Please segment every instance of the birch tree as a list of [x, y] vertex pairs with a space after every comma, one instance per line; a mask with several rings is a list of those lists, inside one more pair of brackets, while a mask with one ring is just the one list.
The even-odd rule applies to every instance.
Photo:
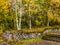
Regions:
[[25, 0], [26, 4], [27, 4], [27, 8], [29, 8], [25, 11], [28, 13], [29, 21], [29, 29], [33, 28], [32, 27], [32, 17], [33, 13], [37, 13], [38, 11], [37, 12], [38, 8], [37, 10], [38, 4], [37, 5], [35, 1], [37, 0], [27, 0], [29, 1]]
[[[22, 0], [10, 0], [11, 6], [13, 7], [10, 7], [14, 10], [12, 11], [15, 11], [16, 19], [16, 24], [17, 30], [21, 30], [21, 24], [22, 12]], [[19, 3], [19, 7], [18, 4], [17, 3]], [[18, 18], [18, 16], [19, 16], [19, 17]]]

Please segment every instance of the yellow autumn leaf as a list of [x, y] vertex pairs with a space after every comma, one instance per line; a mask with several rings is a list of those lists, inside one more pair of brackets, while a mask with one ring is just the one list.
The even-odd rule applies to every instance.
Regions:
[[[1, 13], [3, 11], [3, 13], [8, 13], [9, 10], [9, 7], [10, 7], [9, 0], [2, 0], [0, 1], [0, 6], [2, 10], [0, 10]], [[3, 11], [4, 10], [4, 11]]]
[[41, 23], [42, 22], [37, 20], [35, 21], [36, 25], [40, 25]]
[[52, 3], [59, 3], [60, 1], [60, 0], [51, 0]]
[[50, 10], [48, 10], [47, 14], [48, 18], [53, 19], [54, 19], [54, 16]]
[[60, 22], [60, 15], [58, 18], [58, 22]]
[[27, 3], [30, 1], [28, 0], [23, 0]]

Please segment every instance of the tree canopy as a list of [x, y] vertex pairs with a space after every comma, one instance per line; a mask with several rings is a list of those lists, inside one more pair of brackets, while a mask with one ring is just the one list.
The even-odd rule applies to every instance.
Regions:
[[6, 29], [15, 29], [20, 28], [18, 29], [23, 28], [30, 28], [30, 29], [35, 27], [48, 26], [53, 26], [57, 25], [60, 26], [60, 0], [1, 0], [0, 3], [0, 28], [3, 28], [3, 30]]

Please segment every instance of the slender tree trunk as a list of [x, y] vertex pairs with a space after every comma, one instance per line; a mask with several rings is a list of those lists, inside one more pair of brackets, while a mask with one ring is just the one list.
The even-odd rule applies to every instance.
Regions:
[[16, 4], [17, 2], [17, 0], [10, 0], [11, 6], [13, 7], [11, 7], [15, 13], [16, 18], [15, 16], [16, 20], [16, 26], [17, 30], [20, 30], [19, 24], [18, 15], [18, 5]]
[[22, 14], [22, 8], [20, 8], [19, 20], [19, 27], [21, 31], [21, 26]]
[[29, 29], [33, 28], [31, 26], [31, 16], [29, 11], [29, 18], [30, 16], [29, 23]]
[[20, 0], [20, 7], [19, 11], [20, 9], [19, 13], [20, 11], [19, 16], [19, 27], [21, 31], [21, 27], [22, 15], [22, 0]]
[[48, 27], [49, 25], [49, 19], [47, 15], [46, 17], [46, 23]]
[[20, 30], [19, 25], [19, 24], [18, 21], [19, 23], [18, 16], [18, 5], [16, 4], [16, 0], [15, 1], [15, 7], [16, 19], [16, 24], [17, 30]]
[[47, 26], [49, 26], [49, 18], [47, 18]]
[[29, 23], [29, 29], [33, 28], [31, 26], [31, 18], [30, 7], [30, 0], [29, 3], [29, 18], [30, 16]]
[[17, 11], [16, 12], [16, 25], [18, 31], [19, 29], [18, 22]]

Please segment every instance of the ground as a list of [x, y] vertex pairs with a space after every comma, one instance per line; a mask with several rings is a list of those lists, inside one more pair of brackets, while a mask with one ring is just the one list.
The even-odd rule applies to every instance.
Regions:
[[56, 42], [49, 41], [45, 40], [41, 40], [43, 41], [39, 41], [30, 43], [24, 44], [27, 45], [60, 45], [60, 43]]
[[[37, 37], [33, 39], [32, 37], [32, 39], [28, 39], [18, 40], [14, 40], [12, 41], [6, 40], [2, 37], [0, 35], [0, 45], [5, 45], [2, 43], [5, 43], [7, 45], [60, 45], [60, 43], [51, 41], [41, 39], [41, 37]], [[47, 28], [47, 27], [43, 28], [45, 27], [41, 28], [29, 30], [23, 30], [21, 31], [25, 33], [28, 32], [28, 33], [35, 32], [40, 32], [44, 31], [45, 28]], [[15, 30], [12, 31], [15, 32]], [[50, 28], [51, 28], [51, 27], [50, 26]], [[54, 27], [53, 26], [53, 28], [54, 28]], [[42, 29], [42, 30], [41, 31], [41, 29]], [[57, 34], [58, 34], [58, 33], [57, 32]]]
[[[31, 42], [23, 44], [16, 44], [19, 45], [60, 45], [60, 43], [51, 41], [43, 40], [41, 41]], [[0, 44], [2, 44], [1, 41]], [[10, 45], [11, 45], [11, 44], [10, 43]], [[15, 44], [14, 43], [14, 45], [15, 45]]]

